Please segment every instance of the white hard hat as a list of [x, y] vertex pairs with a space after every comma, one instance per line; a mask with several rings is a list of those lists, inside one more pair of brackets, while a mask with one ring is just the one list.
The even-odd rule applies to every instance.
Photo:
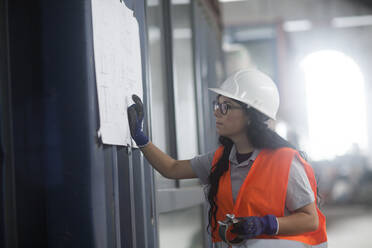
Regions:
[[226, 79], [219, 88], [210, 88], [208, 89], [219, 94], [239, 101], [245, 103], [254, 108], [260, 112], [271, 118], [275, 120], [276, 116], [279, 106], [279, 95], [278, 90], [275, 84], [271, 78], [257, 69], [244, 69], [238, 71]]

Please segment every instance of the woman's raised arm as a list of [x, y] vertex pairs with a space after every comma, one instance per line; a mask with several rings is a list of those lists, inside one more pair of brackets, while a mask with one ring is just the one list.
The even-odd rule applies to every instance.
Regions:
[[165, 177], [173, 179], [178, 179], [195, 178], [196, 176], [192, 169], [191, 165], [190, 160], [176, 160], [172, 158], [168, 155], [163, 152], [153, 144], [149, 140], [142, 130], [142, 124], [144, 117], [144, 109], [143, 104], [140, 98], [136, 95], [132, 95], [132, 97], [134, 104], [128, 107], [128, 118], [130, 129], [131, 135], [134, 140], [141, 150], [146, 158], [153, 167], [161, 174]]
[[162, 175], [167, 178], [176, 179], [180, 179], [195, 178], [196, 176], [192, 169], [191, 165], [190, 160], [176, 160], [172, 158], [168, 155], [163, 152], [153, 144], [150, 141], [146, 146], [141, 148], [141, 150], [146, 158], [153, 167]]

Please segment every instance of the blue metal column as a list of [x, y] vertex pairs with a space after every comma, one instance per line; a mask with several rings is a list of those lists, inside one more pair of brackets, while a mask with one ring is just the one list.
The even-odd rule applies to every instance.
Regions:
[[10, 75], [9, 54], [9, 40], [8, 1], [0, 1], [0, 133], [0, 150], [1, 148], [0, 170], [0, 247], [8, 248], [17, 247], [17, 238], [15, 190], [14, 165], [13, 138], [12, 135], [12, 122], [11, 97]]
[[114, 247], [115, 239], [114, 215], [111, 210], [114, 205], [112, 193], [112, 173], [110, 173], [114, 160], [111, 153], [107, 154], [97, 140], [96, 135], [99, 121], [95, 79], [91, 13], [91, 0], [80, 1], [68, 0], [64, 1], [50, 0], [43, 0], [40, 7], [41, 11], [42, 76], [45, 98], [45, 150], [44, 164], [45, 168], [46, 200], [45, 204], [48, 247]]

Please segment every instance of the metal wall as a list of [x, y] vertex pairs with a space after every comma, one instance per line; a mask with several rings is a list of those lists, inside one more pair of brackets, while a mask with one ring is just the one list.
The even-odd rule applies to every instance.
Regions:
[[5, 247], [17, 247], [16, 215], [15, 214], [14, 173], [13, 158], [13, 139], [11, 134], [12, 130], [12, 119], [10, 90], [9, 79], [10, 76], [8, 55], [9, 47], [8, 9], [8, 4], [4, 1], [0, 1], [0, 90], [0, 127], [1, 137], [0, 141], [1, 151], [0, 178], [0, 190], [1, 194], [0, 201], [0, 246]]
[[[4, 247], [158, 247], [158, 215], [196, 206], [203, 203], [201, 187], [182, 188], [178, 182], [173, 189], [158, 191], [154, 179], [153, 170], [138, 150], [124, 147], [102, 145], [96, 136], [99, 125], [98, 106], [95, 80], [91, 4], [90, 0], [64, 0], [15, 1], [2, 0], [0, 5], [1, 23], [0, 27], [1, 75], [1, 142], [4, 152], [1, 174], [3, 181], [1, 191], [1, 236], [0, 245]], [[216, 143], [211, 111], [211, 100], [207, 88], [216, 85], [223, 73], [219, 31], [204, 13], [205, 6], [192, 1], [193, 45], [195, 92], [197, 97], [198, 141], [199, 152], [205, 152], [214, 148]], [[146, 16], [146, 1], [123, 1], [128, 7], [132, 8], [140, 26], [144, 97], [148, 117], [145, 127], [151, 138], [150, 71]], [[166, 61], [167, 85], [172, 89], [173, 80], [170, 25], [171, 1], [164, 1], [163, 9], [164, 13], [165, 36], [164, 49]], [[176, 144], [176, 135], [172, 134], [171, 143]], [[175, 122], [174, 113], [170, 123]]]

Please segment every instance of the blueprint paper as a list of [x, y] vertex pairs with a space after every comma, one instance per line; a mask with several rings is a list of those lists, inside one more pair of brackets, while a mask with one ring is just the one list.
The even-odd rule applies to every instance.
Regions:
[[101, 139], [104, 144], [119, 145], [127, 146], [132, 144], [127, 117], [127, 109], [128, 105], [133, 103], [131, 100], [131, 94], [137, 94], [142, 100], [142, 79], [141, 56], [139, 32], [139, 27], [131, 9], [127, 8], [125, 4], [119, 0], [92, 0], [92, 16], [95, 66], [100, 120], [100, 128], [98, 132]]

